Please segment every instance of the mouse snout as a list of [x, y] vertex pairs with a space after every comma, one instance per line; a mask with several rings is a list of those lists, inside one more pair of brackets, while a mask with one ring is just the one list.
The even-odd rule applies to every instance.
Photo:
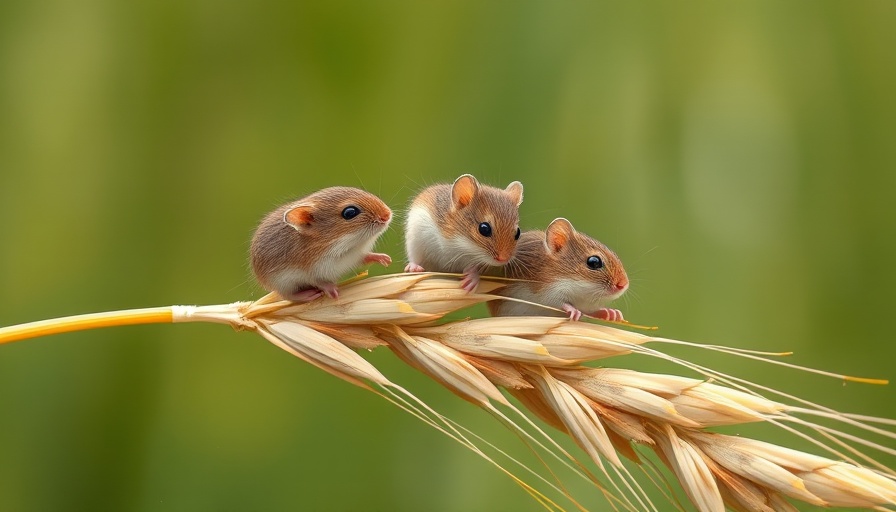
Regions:
[[617, 278], [613, 284], [615, 291], [620, 292], [624, 291], [628, 286], [629, 282], [626, 276], [621, 276]]
[[511, 256], [511, 252], [496, 252], [493, 257], [495, 261], [500, 264], [504, 264], [508, 262]]
[[376, 216], [376, 220], [381, 223], [388, 223], [392, 217], [392, 212], [388, 208], [383, 211], [379, 212]]

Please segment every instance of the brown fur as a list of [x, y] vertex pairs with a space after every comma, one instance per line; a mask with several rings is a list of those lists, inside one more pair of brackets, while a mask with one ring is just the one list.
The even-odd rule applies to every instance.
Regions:
[[[372, 238], [379, 236], [385, 223], [391, 219], [391, 210], [376, 196], [360, 189], [348, 187], [330, 187], [279, 207], [263, 217], [252, 239], [250, 250], [251, 263], [255, 275], [266, 289], [271, 289], [267, 279], [272, 273], [288, 268], [300, 269], [310, 274], [321, 274], [325, 254], [332, 249], [338, 240], [350, 234], [365, 232]], [[351, 220], [342, 219], [341, 212], [348, 206], [360, 207], [361, 213]], [[301, 214], [290, 215], [288, 221], [295, 222], [295, 226], [286, 222], [283, 217], [288, 211], [301, 206]]]
[[[463, 236], [471, 240], [494, 257], [503, 256], [506, 260], [512, 257], [517, 248], [516, 232], [519, 226], [519, 204], [522, 200], [522, 186], [511, 191], [477, 183], [477, 191], [468, 204], [462, 206], [454, 203], [452, 199], [452, 185], [442, 184], [432, 186], [419, 193], [410, 206], [425, 205], [439, 224], [443, 237], [447, 239]], [[492, 237], [484, 237], [479, 232], [479, 225], [484, 221], [492, 226]]]
[[[618, 292], [617, 285], [627, 286], [628, 280], [624, 267], [616, 254], [602, 243], [574, 229], [566, 219], [556, 219], [546, 231], [531, 230], [523, 233], [518, 244], [516, 256], [504, 267], [504, 276], [525, 281], [511, 283], [499, 294], [513, 297], [528, 292], [541, 297], [541, 303], [559, 307], [557, 291], [548, 292], [550, 286], [566, 279], [590, 283], [596, 296], [612, 296]], [[586, 261], [591, 256], [600, 256], [604, 267], [597, 269], [588, 268]], [[498, 313], [503, 301], [491, 301], [488, 306], [493, 315]], [[565, 297], [566, 302], [573, 297]]]
[[[533, 230], [522, 233], [518, 246], [516, 258], [506, 267], [506, 277], [533, 281], [533, 289], [537, 290], [553, 280], [563, 277], [580, 279], [584, 281], [591, 281], [609, 290], [618, 282], [627, 282], [627, 275], [620, 260], [616, 254], [602, 243], [580, 232], [574, 232], [559, 250], [547, 247], [544, 231]], [[590, 269], [586, 264], [587, 258], [593, 255], [599, 256], [605, 264], [603, 268], [596, 270]]]

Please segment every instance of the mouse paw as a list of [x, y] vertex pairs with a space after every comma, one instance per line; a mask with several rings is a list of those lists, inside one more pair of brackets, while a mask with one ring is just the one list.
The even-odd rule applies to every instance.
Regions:
[[389, 255], [382, 253], [369, 253], [363, 258], [363, 264], [378, 263], [384, 266], [388, 266], [392, 263], [392, 259]]
[[591, 315], [595, 318], [602, 320], [614, 322], [619, 322], [624, 321], [623, 315], [621, 311], [616, 309], [606, 308], [600, 308], [598, 311]]
[[568, 313], [570, 321], [579, 321], [582, 315], [581, 311], [570, 304], [564, 303], [561, 309], [567, 313]]
[[424, 272], [425, 270], [422, 266], [416, 263], [410, 262], [405, 266], [404, 272], [409, 273], [417, 273]]
[[288, 295], [285, 299], [295, 302], [309, 302], [318, 298], [322, 296], [323, 292], [316, 288], [311, 288], [309, 289], [299, 290]]
[[336, 284], [332, 283], [325, 283], [318, 286], [320, 290], [324, 293], [329, 297], [333, 299], [338, 299], [339, 294], [338, 293], [338, 289]]
[[464, 272], [463, 276], [464, 276], [461, 282], [461, 287], [469, 293], [472, 293], [477, 287], [479, 283], [480, 279], [479, 273], [477, 271], [468, 269]]

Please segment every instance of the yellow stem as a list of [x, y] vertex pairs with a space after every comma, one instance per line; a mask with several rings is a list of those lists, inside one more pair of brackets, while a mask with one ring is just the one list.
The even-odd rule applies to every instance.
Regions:
[[844, 375], [843, 379], [848, 382], [853, 382], [869, 384], [882, 385], [888, 385], [890, 380], [884, 379], [869, 378], [848, 376]]
[[22, 324], [0, 328], [0, 344], [32, 338], [76, 331], [118, 326], [157, 323], [173, 323], [172, 307], [164, 307], [137, 309], [89, 314], [65, 317]]

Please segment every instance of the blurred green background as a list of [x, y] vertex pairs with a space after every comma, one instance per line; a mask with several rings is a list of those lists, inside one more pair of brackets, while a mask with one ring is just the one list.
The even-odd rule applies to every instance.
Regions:
[[[539, 229], [559, 215], [616, 250], [632, 276], [632, 289], [617, 305], [634, 322], [661, 326], [663, 336], [766, 350], [795, 350], [791, 362], [847, 373], [896, 380], [896, 342], [892, 334], [896, 259], [896, 3], [887, 1], [544, 3], [530, 2], [223, 2], [200, 0], [146, 2], [6, 0], [0, 11], [0, 326], [75, 313], [157, 305], [222, 303], [259, 297], [246, 263], [249, 238], [258, 219], [276, 204], [337, 183], [368, 188], [400, 211], [420, 186], [469, 173], [498, 186], [519, 179], [525, 186], [522, 226]], [[257, 336], [214, 325], [155, 325], [71, 334], [0, 347], [0, 510], [537, 510], [535, 502], [495, 469], [403, 412], [278, 350]], [[674, 353], [848, 411], [896, 418], [895, 388], [856, 385], [689, 350]], [[380, 350], [369, 356], [383, 372], [489, 439], [526, 452], [498, 423]], [[403, 266], [400, 222], [396, 222], [380, 246]], [[657, 371], [653, 361], [622, 358], [606, 363]], [[603, 508], [595, 491], [578, 490], [587, 505]], [[765, 439], [793, 442], [771, 429], [753, 429]]]

